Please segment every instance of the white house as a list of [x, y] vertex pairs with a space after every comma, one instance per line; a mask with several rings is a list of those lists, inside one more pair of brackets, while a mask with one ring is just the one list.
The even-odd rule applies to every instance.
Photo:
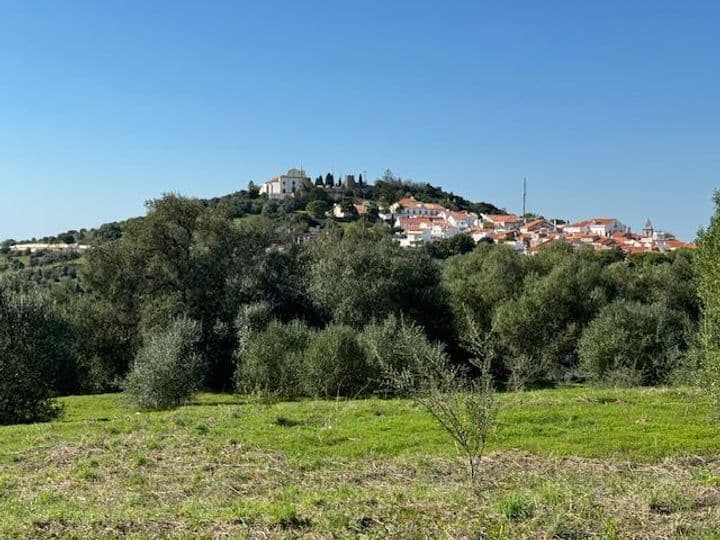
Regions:
[[433, 220], [432, 226], [430, 230], [431, 232], [431, 240], [440, 240], [448, 238], [454, 236], [460, 232], [457, 228], [447, 221], [442, 219]]
[[490, 229], [479, 227], [473, 227], [470, 231], [471, 236], [476, 243], [484, 239], [495, 241], [496, 237], [496, 232]]
[[521, 225], [521, 218], [515, 215], [509, 214], [481, 214], [481, 216], [478, 224], [483, 225], [489, 225], [493, 228], [507, 230], [515, 230]]
[[298, 169], [291, 169], [285, 174], [271, 179], [266, 182], [260, 187], [259, 192], [267, 195], [269, 199], [274, 199], [283, 200], [292, 196], [296, 191], [300, 189], [305, 181], [310, 181], [304, 170]]
[[431, 228], [418, 228], [416, 229], [409, 229], [404, 231], [402, 235], [395, 237], [401, 247], [415, 247], [431, 241]]
[[537, 220], [530, 221], [526, 223], [520, 227], [520, 232], [524, 234], [546, 234], [554, 232], [557, 230], [557, 227], [552, 223], [544, 219], [535, 219]]
[[618, 220], [614, 218], [595, 218], [565, 225], [561, 228], [565, 234], [591, 234], [603, 236], [611, 236], [617, 233], [627, 232], [627, 227]]
[[593, 234], [597, 234], [603, 236], [611, 236], [614, 234], [628, 231], [627, 227], [618, 220], [614, 218], [594, 218], [590, 225], [590, 232]]
[[566, 224], [561, 226], [563, 234], [570, 234], [574, 235], [581, 234], [590, 234], [589, 220], [585, 220], [579, 222]]
[[473, 227], [478, 218], [477, 214], [461, 211], [444, 210], [438, 214], [438, 217], [444, 219], [454, 227], [460, 231], [466, 231]]
[[423, 203], [416, 200], [412, 197], [405, 197], [390, 206], [390, 210], [394, 216], [436, 216], [445, 209], [441, 205], [433, 203]]

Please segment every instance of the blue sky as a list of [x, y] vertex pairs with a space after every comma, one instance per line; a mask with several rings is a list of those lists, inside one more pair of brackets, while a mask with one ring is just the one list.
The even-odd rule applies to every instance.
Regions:
[[367, 171], [372, 179], [389, 167], [400, 176], [437, 184], [475, 200], [485, 200], [519, 212], [522, 178], [528, 177], [530, 209], [557, 218], [616, 216], [638, 230], [648, 216], [659, 226], [690, 239], [711, 214], [711, 193], [720, 183], [720, 2], [644, 1], [374, 1], [241, 1], [225, 2], [0, 0], [0, 238], [38, 236], [142, 214], [144, 201], [169, 191], [198, 196], [221, 195], [302, 164], [310, 173]]

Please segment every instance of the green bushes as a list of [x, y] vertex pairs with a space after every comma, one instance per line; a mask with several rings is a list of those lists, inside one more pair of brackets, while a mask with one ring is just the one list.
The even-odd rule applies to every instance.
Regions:
[[[696, 270], [700, 275], [700, 290], [705, 308], [704, 341], [708, 359], [706, 376], [720, 388], [720, 271], [716, 262], [720, 248], [717, 217], [701, 238], [697, 268], [690, 251], [629, 258], [616, 251], [575, 250], [564, 242], [555, 242], [528, 258], [506, 245], [479, 245], [467, 253], [454, 255], [472, 247], [468, 236], [459, 235], [436, 249], [403, 249], [393, 242], [385, 225], [368, 228], [361, 221], [344, 228], [331, 224], [309, 245], [295, 245], [292, 240], [313, 220], [304, 213], [292, 213], [288, 204], [320, 213], [328, 199], [325, 190], [304, 190], [300, 197], [280, 205], [277, 217], [244, 216], [247, 202], [257, 213], [265, 197], [239, 195], [238, 204], [211, 204], [170, 194], [149, 204], [147, 216], [129, 222], [83, 255], [79, 279], [54, 286], [46, 292], [63, 311], [52, 319], [73, 329], [58, 336], [52, 347], [74, 352], [55, 355], [54, 372], [42, 381], [50, 394], [115, 391], [134, 362], [136, 372], [156, 356], [172, 367], [185, 352], [169, 346], [171, 338], [147, 333], [184, 314], [200, 326], [187, 337], [208, 364], [203, 383], [212, 390], [227, 390], [233, 383], [239, 389], [287, 396], [386, 393], [379, 368], [410, 366], [420, 344], [442, 342], [454, 365], [466, 366], [473, 355], [466, 338], [476, 329], [487, 347], [495, 379], [511, 388], [579, 379], [583, 367], [595, 380], [651, 383], [693, 379], [698, 354], [688, 353], [699, 325], [699, 304], [696, 293]], [[32, 334], [5, 346], [38, 356]], [[641, 349], [642, 360], [630, 355], [633, 348], [612, 342], [617, 336]], [[15, 336], [10, 316], [0, 322], [0, 334]], [[28, 284], [33, 277], [28, 273], [14, 272]], [[636, 315], [644, 321], [639, 328], [630, 323]], [[603, 308], [626, 302], [611, 313]], [[135, 372], [127, 381], [141, 385]], [[150, 386], [161, 383], [151, 377]]]
[[34, 290], [17, 290], [5, 282], [0, 282], [0, 424], [28, 423], [48, 420], [59, 412], [52, 400], [63, 380], [71, 376], [72, 364], [71, 329], [44, 295]]
[[410, 318], [422, 323], [429, 330], [442, 325], [445, 321], [436, 315], [443, 313], [444, 299], [440, 286], [440, 274], [438, 266], [423, 252], [412, 250], [404, 250], [388, 238], [375, 238], [363, 233], [359, 238], [348, 234], [339, 239], [330, 235], [319, 239], [311, 246], [306, 277], [308, 295], [318, 311], [327, 321], [351, 326], [360, 329], [376, 317], [383, 318], [391, 313], [398, 314], [403, 313]]
[[360, 342], [366, 354], [370, 372], [373, 379], [368, 382], [374, 391], [381, 392], [386, 395], [401, 393], [396, 385], [390, 385], [382, 373], [389, 372], [399, 372], [411, 368], [415, 365], [418, 354], [427, 353], [426, 349], [431, 346], [422, 328], [418, 324], [404, 322], [402, 318], [391, 316], [381, 322], [374, 322], [367, 326], [359, 337]]
[[323, 397], [340, 396], [349, 397], [380, 392], [387, 394], [390, 390], [384, 383], [382, 372], [384, 368], [402, 369], [413, 364], [415, 351], [428, 341], [421, 328], [415, 325], [402, 325], [399, 320], [391, 316], [383, 323], [372, 324], [360, 333], [348, 326], [332, 324], [321, 330], [312, 330], [298, 320], [285, 324], [273, 320], [264, 330], [253, 332], [239, 351], [235, 387], [242, 392], [252, 392], [288, 399], [304, 396]]
[[201, 386], [205, 366], [202, 359], [194, 349], [200, 339], [200, 327], [198, 323], [186, 318], [176, 318], [165, 328], [161, 328], [149, 333], [138, 353], [123, 386], [131, 400], [137, 407], [144, 409], [165, 409], [178, 406], [188, 401], [192, 394]]
[[701, 232], [699, 239], [696, 261], [696, 269], [698, 276], [698, 289], [703, 309], [703, 317], [701, 329], [701, 337], [705, 354], [703, 370], [705, 381], [704, 386], [720, 408], [720, 191], [716, 191], [714, 196], [715, 206], [715, 212], [707, 229]]
[[658, 304], [641, 304], [637, 302], [620, 301], [607, 305], [585, 330], [579, 344], [580, 365], [592, 379], [622, 386], [630, 386], [636, 384], [661, 384], [666, 382], [674, 369], [678, 367], [681, 351], [679, 347], [684, 342], [683, 335], [684, 327], [681, 315]]
[[312, 338], [312, 332], [303, 322], [295, 321], [288, 324], [272, 321], [265, 329], [251, 335], [241, 355], [235, 378], [238, 389], [245, 392], [253, 392], [266, 395], [274, 395], [286, 398], [293, 398], [302, 395], [302, 383], [301, 376], [303, 360], [302, 356]]
[[348, 326], [338, 325], [331, 325], [323, 330], [316, 333], [304, 353], [301, 375], [304, 389], [307, 395], [324, 397], [335, 396], [351, 396], [363, 392], [365, 388], [369, 388], [375, 377], [371, 370], [364, 351], [357, 338], [357, 332]]
[[[448, 259], [443, 268], [443, 284], [454, 312], [453, 322], [457, 342], [462, 342], [469, 329], [463, 313], [470, 312], [493, 352], [493, 372], [512, 389], [521, 389], [529, 384], [543, 384], [582, 379], [584, 375], [580, 360], [580, 341], [587, 327], [593, 323], [605, 307], [615, 302], [627, 302], [643, 306], [642, 313], [654, 310], [653, 322], [645, 324], [641, 332], [648, 343], [661, 343], [662, 357], [655, 368], [645, 365], [637, 373], [621, 359], [617, 367], [590, 373], [595, 380], [650, 384], [692, 379], [695, 362], [689, 347], [698, 328], [698, 305], [692, 251], [682, 251], [654, 255], [651, 264], [625, 258], [617, 251], [596, 252], [591, 249], [575, 250], [565, 242], [555, 242], [541, 249], [533, 257], [522, 257], [506, 246], [496, 245], [478, 246], [473, 252]], [[607, 349], [612, 336], [617, 335], [613, 321], [596, 322], [605, 327], [606, 335], [597, 335], [596, 340], [605, 339]], [[664, 335], [655, 335], [659, 324]], [[585, 357], [590, 355], [587, 342]]]

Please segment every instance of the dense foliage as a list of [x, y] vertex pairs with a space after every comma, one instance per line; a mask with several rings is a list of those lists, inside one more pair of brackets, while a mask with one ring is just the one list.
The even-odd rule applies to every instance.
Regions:
[[703, 314], [701, 337], [704, 350], [704, 387], [708, 390], [718, 406], [720, 406], [720, 191], [716, 191], [714, 198], [715, 204], [715, 211], [708, 228], [701, 232], [699, 238], [697, 258], [698, 290], [702, 300]]
[[[462, 314], [466, 309], [478, 323], [486, 336], [497, 374], [517, 388], [526, 384], [586, 378], [605, 379], [606, 369], [588, 370], [580, 367], [580, 343], [586, 333], [590, 333], [584, 340], [587, 358], [592, 343], [594, 359], [585, 366], [611, 366], [624, 361], [616, 357], [619, 342], [630, 338], [629, 333], [642, 341], [643, 352], [661, 351], [665, 357], [654, 359], [665, 368], [642, 366], [640, 381], [646, 384], [656, 384], [666, 381], [673, 366], [681, 364], [690, 349], [698, 324], [699, 312], [695, 289], [692, 252], [674, 252], [655, 259], [652, 264], [627, 260], [612, 252], [606, 253], [585, 250], [575, 253], [566, 245], [559, 243], [542, 250], [534, 257], [524, 257], [503, 246], [480, 245], [470, 254], [449, 259], [444, 268], [444, 281], [455, 316], [457, 335], [462, 336], [468, 332]], [[627, 329], [635, 315], [644, 317], [641, 331]], [[617, 302], [632, 302], [619, 310], [604, 311], [605, 307]], [[598, 344], [600, 328], [604, 328], [603, 345]]]
[[643, 304], [636, 302], [628, 302], [623, 300], [608, 304], [588, 326], [579, 342], [579, 355], [582, 367], [592, 378], [602, 381], [620, 382], [624, 380], [629, 383], [648, 384], [665, 383], [681, 359], [681, 351], [677, 349], [683, 342], [683, 326], [676, 323], [676, 313], [660, 304]]
[[24, 423], [48, 419], [55, 415], [58, 411], [50, 399], [55, 395], [70, 390], [72, 386], [71, 376], [73, 359], [71, 334], [68, 326], [45, 295], [35, 290], [23, 290], [23, 286], [6, 280], [0, 280], [0, 424]]
[[[181, 398], [143, 406], [167, 406], [182, 400], [202, 382], [206, 388], [299, 397], [391, 392], [382, 376], [381, 363], [400, 369], [412, 363], [421, 344], [441, 342], [451, 362], [473, 374], [470, 358], [479, 356], [466, 345], [471, 331], [482, 341], [482, 365], [490, 365], [496, 382], [517, 390], [532, 385], [591, 379], [606, 384], [658, 384], [674, 380], [674, 372], [688, 369], [700, 317], [692, 251], [626, 257], [618, 251], [575, 250], [560, 241], [528, 258], [501, 244], [473, 244], [467, 235], [426, 248], [403, 249], [391, 240], [389, 227], [368, 216], [339, 223], [324, 215], [332, 203], [363, 194], [383, 207], [408, 194], [457, 208], [492, 211], [426, 185], [406, 182], [389, 175], [372, 186], [364, 184], [349, 190], [306, 186], [298, 196], [285, 201], [269, 201], [254, 188], [207, 202], [170, 194], [149, 203], [146, 216], [93, 231], [94, 245], [80, 258], [44, 254], [12, 256], [28, 268], [6, 272], [23, 285], [5, 293], [0, 330], [4, 358], [39, 358], [36, 367], [44, 406], [55, 393], [111, 391], [147, 382], [151, 389], [174, 368], [193, 374]], [[698, 267], [702, 275], [713, 275], [714, 234], [714, 224], [703, 236]], [[711, 305], [717, 278], [701, 278], [706, 310]], [[324, 226], [311, 242], [296, 244], [297, 234], [320, 222]], [[72, 267], [74, 275], [38, 280], [37, 275]], [[45, 371], [44, 361], [50, 357], [44, 332], [53, 332], [52, 370]], [[182, 363], [191, 360], [204, 366], [202, 378]], [[705, 340], [712, 351], [715, 335], [706, 328]], [[46, 417], [41, 410], [17, 421]], [[711, 312], [704, 326], [714, 329]], [[12, 326], [20, 324], [23, 333], [16, 334]]]
[[166, 328], [157, 328], [149, 332], [133, 363], [130, 371], [123, 384], [125, 391], [137, 407], [143, 409], [165, 409], [175, 407], [187, 401], [202, 385], [205, 369], [203, 360], [194, 350], [200, 338], [200, 326], [195, 322], [185, 318], [179, 318], [170, 322]]

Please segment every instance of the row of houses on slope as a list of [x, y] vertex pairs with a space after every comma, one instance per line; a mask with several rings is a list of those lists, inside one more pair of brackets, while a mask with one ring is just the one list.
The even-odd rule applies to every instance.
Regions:
[[[419, 201], [412, 197], [406, 197], [384, 209], [377, 209], [379, 218], [399, 229], [394, 239], [403, 247], [416, 247], [424, 243], [442, 240], [464, 233], [471, 235], [475, 242], [483, 241], [505, 243], [526, 254], [532, 254], [548, 243], [559, 240], [563, 240], [575, 247], [589, 246], [597, 250], [620, 249], [629, 253], [652, 252], [665, 252], [683, 248], [695, 248], [693, 243], [680, 241], [671, 233], [655, 230], [649, 219], [641, 233], [634, 233], [617, 218], [594, 218], [571, 223], [565, 223], [554, 220], [524, 218], [513, 214], [476, 214], [471, 212], [450, 210], [439, 204]], [[303, 169], [290, 169], [287, 173], [270, 179], [260, 186], [260, 193], [271, 199], [283, 200], [292, 197], [307, 182], [313, 182]], [[336, 203], [327, 215], [338, 219], [367, 214], [374, 203], [367, 201], [356, 201], [352, 208]], [[325, 179], [318, 177], [314, 184], [332, 190], [351, 188], [357, 185], [354, 175], [347, 175], [337, 183], [329, 172]], [[362, 184], [362, 174], [357, 182]]]
[[562, 240], [577, 248], [588, 246], [598, 250], [620, 249], [628, 253], [653, 252], [665, 252], [683, 248], [695, 248], [693, 243], [680, 241], [671, 233], [655, 230], [649, 219], [641, 233], [635, 234], [617, 218], [597, 218], [571, 223], [561, 223], [554, 220], [522, 218], [513, 214], [481, 214], [453, 211], [433, 203], [422, 203], [408, 196], [390, 207], [391, 217], [399, 230], [395, 237], [397, 242], [404, 247], [414, 247], [425, 243], [446, 239], [462, 233], [468, 233], [476, 243], [482, 241], [504, 243], [525, 254], [532, 254], [548, 243]]

